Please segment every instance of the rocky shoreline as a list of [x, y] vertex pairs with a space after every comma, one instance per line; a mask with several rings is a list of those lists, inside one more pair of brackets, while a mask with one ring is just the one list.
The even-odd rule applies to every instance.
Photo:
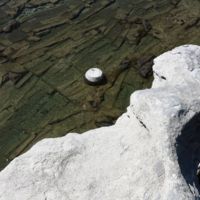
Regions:
[[163, 54], [155, 59], [153, 68], [154, 74], [154, 80], [151, 89], [140, 90], [135, 92], [131, 95], [130, 104], [127, 109], [127, 112], [122, 115], [113, 126], [91, 130], [81, 135], [73, 133], [71, 133], [63, 137], [51, 139], [44, 139], [32, 147], [29, 151], [13, 160], [4, 170], [0, 172], [0, 199], [3, 200], [53, 200], [57, 199], [62, 200], [97, 200], [101, 199], [108, 200], [195, 200], [200, 198], [199, 193], [200, 189], [199, 185], [198, 171], [200, 160], [200, 138], [199, 134], [200, 126], [200, 92], [199, 88], [200, 84], [200, 46], [190, 45], [183, 45]]
[[[152, 80], [152, 59], [175, 46], [189, 43], [200, 44], [199, 29], [200, 4], [198, 0], [156, 0], [152, 1], [142, 0], [33, 0], [1, 0], [0, 5], [0, 122], [0, 170], [4, 167], [14, 158], [27, 150], [35, 143], [44, 138], [62, 136], [69, 132], [82, 132], [94, 128], [113, 124], [129, 104], [129, 97], [132, 92], [139, 89], [150, 87]], [[92, 67], [99, 67], [104, 71], [108, 81], [104, 86], [92, 87], [85, 84], [83, 79], [85, 71]]]

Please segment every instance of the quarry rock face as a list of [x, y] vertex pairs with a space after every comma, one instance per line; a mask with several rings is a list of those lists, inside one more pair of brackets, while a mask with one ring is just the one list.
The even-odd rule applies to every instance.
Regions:
[[111, 200], [192, 200], [199, 199], [199, 180], [197, 175], [198, 167], [200, 160], [200, 117], [199, 113], [200, 109], [200, 47], [193, 45], [186, 45], [174, 49], [154, 59], [154, 81], [151, 89], [147, 89], [135, 92], [131, 95], [130, 104], [126, 111], [117, 121], [115, 125], [91, 130], [81, 135], [74, 133], [69, 134], [63, 137], [51, 139], [45, 139], [39, 142], [35, 145], [27, 152], [13, 160], [4, 170], [0, 172], [0, 200]]

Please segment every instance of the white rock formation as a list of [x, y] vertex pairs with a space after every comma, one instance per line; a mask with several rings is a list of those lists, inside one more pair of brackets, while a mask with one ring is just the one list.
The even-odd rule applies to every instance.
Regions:
[[87, 70], [85, 74], [85, 79], [90, 82], [93, 83], [97, 83], [103, 79], [103, 73], [101, 69], [97, 68], [91, 68]]
[[45, 139], [41, 141], [34, 146], [26, 153], [13, 160], [0, 174], [0, 200], [192, 200], [199, 199], [198, 191], [199, 187], [198, 179], [196, 175], [197, 167], [200, 161], [200, 115], [198, 114], [200, 111], [200, 47], [193, 45], [187, 45], [176, 48], [162, 55], [155, 59], [154, 72], [154, 81], [151, 89], [134, 92], [131, 97], [130, 104], [126, 113], [119, 118], [114, 126], [101, 128], [92, 130], [80, 135], [72, 133], [61, 138], [51, 139]]

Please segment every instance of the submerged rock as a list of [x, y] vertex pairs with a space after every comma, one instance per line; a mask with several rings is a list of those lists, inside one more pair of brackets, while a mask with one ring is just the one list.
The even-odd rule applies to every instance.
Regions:
[[19, 24], [16, 20], [13, 20], [9, 21], [9, 22], [3, 29], [4, 32], [10, 32], [14, 29], [16, 29], [19, 25]]
[[15, 159], [0, 173], [0, 200], [25, 200], [29, 199], [36, 200], [98, 200], [100, 199], [109, 200], [190, 200], [199, 199], [199, 180], [197, 174], [200, 157], [199, 151], [200, 143], [199, 127], [200, 115], [200, 55], [200, 47], [193, 45], [185, 45], [163, 54], [155, 59], [153, 68], [154, 74], [154, 80], [152, 88], [135, 92], [131, 95], [130, 105], [127, 110], [117, 121], [115, 125], [92, 130], [80, 135], [72, 133], [64, 137], [53, 139], [44, 139], [31, 148], [29, 151]]

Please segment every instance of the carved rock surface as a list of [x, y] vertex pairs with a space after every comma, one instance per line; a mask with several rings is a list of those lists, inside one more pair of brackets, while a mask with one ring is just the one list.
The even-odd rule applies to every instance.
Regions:
[[184, 45], [176, 48], [154, 59], [154, 80], [152, 88], [134, 92], [131, 97], [130, 104], [126, 111], [117, 121], [115, 125], [91, 130], [81, 135], [74, 133], [69, 134], [63, 137], [51, 139], [45, 139], [39, 142], [35, 145], [27, 152], [13, 160], [0, 174], [0, 200], [111, 200], [188, 200], [199, 199], [199, 183], [196, 174], [200, 158], [199, 154], [200, 140], [199, 129], [200, 131], [200, 89], [200, 47], [193, 45]]

